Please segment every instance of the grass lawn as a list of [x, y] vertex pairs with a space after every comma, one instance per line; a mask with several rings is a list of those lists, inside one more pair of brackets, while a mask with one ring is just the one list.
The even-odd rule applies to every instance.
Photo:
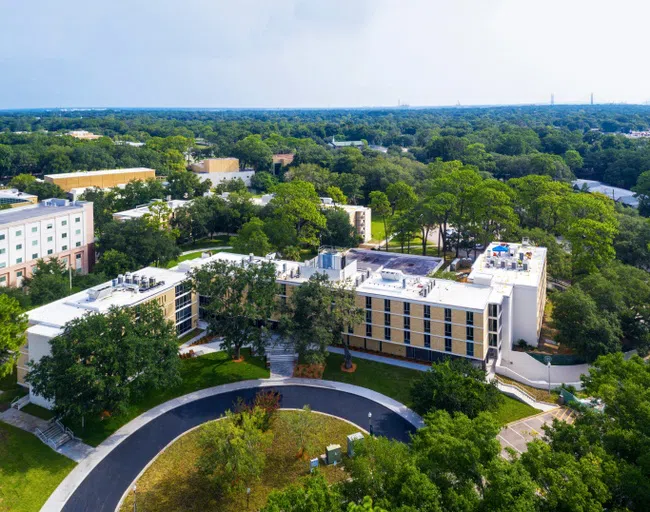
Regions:
[[30, 403], [20, 409], [26, 413], [48, 421], [55, 416], [53, 412], [43, 407]]
[[66, 423], [73, 431], [87, 443], [95, 447], [122, 426], [139, 415], [155, 406], [174, 398], [202, 389], [232, 382], [269, 377], [269, 372], [265, 367], [264, 360], [259, 357], [251, 357], [249, 349], [243, 349], [242, 354], [245, 358], [245, 362], [237, 363], [233, 362], [225, 352], [218, 352], [181, 361], [181, 371], [182, 383], [178, 386], [168, 389], [148, 392], [135, 403], [126, 408], [126, 410], [102, 421], [98, 418], [87, 418], [84, 432], [80, 424]]
[[178, 344], [181, 345], [186, 342], [198, 335], [203, 331], [203, 329], [195, 328], [182, 336], [182, 337], [178, 338]]
[[48, 497], [75, 465], [73, 461], [55, 452], [33, 435], [11, 426], [0, 422], [0, 512], [37, 512], [42, 506]]
[[371, 233], [372, 237], [371, 241], [377, 242], [381, 241], [385, 239], [385, 231], [384, 224], [382, 219], [373, 217], [371, 220]]
[[340, 367], [344, 360], [343, 355], [335, 354], [328, 354], [323, 379], [343, 382], [368, 388], [390, 397], [408, 406], [410, 402], [410, 396], [409, 392], [411, 381], [422, 373], [419, 371], [361, 359], [352, 358], [357, 365], [357, 370], [353, 373], [341, 372]]
[[0, 412], [2, 412], [9, 408], [11, 403], [15, 398], [23, 396], [28, 393], [27, 389], [22, 387], [17, 384], [17, 379], [16, 366], [10, 374], [0, 378]]
[[[248, 509], [244, 493], [227, 498], [216, 498], [210, 489], [210, 485], [196, 469], [196, 462], [201, 452], [198, 441], [201, 434], [201, 427], [185, 435], [168, 448], [145, 472], [137, 483], [137, 501], [138, 509], [153, 511], [173, 510], [238, 512], [246, 510], [258, 510], [265, 505], [269, 493], [275, 489], [280, 489], [307, 476], [309, 472], [308, 458], [320, 455], [328, 444], [340, 444], [344, 453], [346, 448], [346, 436], [360, 430], [350, 424], [331, 417], [313, 413], [314, 427], [308, 457], [296, 458], [298, 450], [287, 422], [299, 412], [294, 411], [279, 411], [274, 418], [270, 430], [273, 435], [273, 441], [267, 452], [267, 458], [260, 482], [251, 486], [250, 503]], [[321, 466], [320, 471], [329, 482], [333, 483], [348, 478], [343, 465], [333, 466]], [[121, 512], [131, 512], [133, 508], [133, 496], [130, 492], [121, 508]]]
[[504, 425], [520, 419], [540, 413], [541, 411], [506, 395], [502, 395], [504, 399], [497, 410], [492, 413], [498, 421], [500, 425]]
[[210, 239], [204, 239], [200, 240], [190, 243], [181, 245], [180, 248], [182, 252], [196, 249], [197, 250], [217, 246], [225, 246], [229, 245], [230, 235], [220, 235]]

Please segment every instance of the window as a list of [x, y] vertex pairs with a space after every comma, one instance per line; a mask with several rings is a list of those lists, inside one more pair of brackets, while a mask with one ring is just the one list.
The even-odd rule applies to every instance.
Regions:
[[470, 342], [467, 342], [466, 345], [466, 352], [468, 356], [473, 357], [474, 355], [474, 344]]
[[424, 332], [426, 333], [430, 333], [431, 331], [430, 324], [430, 320], [424, 320]]
[[179, 336], [190, 330], [192, 327], [192, 320], [193, 319], [189, 318], [176, 326], [177, 337], [178, 336]]
[[61, 238], [63, 239], [67, 238], [67, 233], [62, 233]]
[[6, 249], [2, 248], [1, 250], [0, 248], [0, 255], [3, 254], [4, 254], [6, 253]]
[[0, 268], [4, 268], [6, 267], [6, 263], [4, 262], [0, 262]]
[[497, 347], [497, 334], [493, 333], [490, 333], [489, 336], [489, 346], [493, 347]]
[[48, 230], [53, 228], [53, 224], [47, 224], [46, 229], [48, 229]]
[[348, 332], [349, 334], [353, 334], [354, 333], [354, 329], [352, 325], [348, 325]]
[[177, 323], [191, 317], [192, 315], [192, 308], [188, 306], [183, 309], [176, 311], [176, 321]]
[[447, 337], [451, 337], [452, 335], [452, 325], [448, 323], [446, 323], [445, 326], [445, 336]]
[[4, 285], [6, 282], [6, 276], [1, 276], [0, 279], [0, 285]]
[[79, 261], [80, 260], [82, 259], [82, 254], [78, 253], [80, 254], [76, 254], [75, 257], [75, 259]]
[[365, 305], [366, 309], [372, 309], [372, 298], [370, 297], [365, 297]]
[[424, 347], [426, 348], [430, 348], [431, 346], [431, 338], [430, 334], [425, 334], [424, 337]]
[[38, 229], [37, 227], [32, 227], [31, 230], [32, 233], [36, 233]]
[[498, 305], [496, 304], [489, 304], [488, 314], [492, 317], [497, 317], [498, 315]]
[[372, 323], [372, 311], [368, 310], [366, 310], [366, 322], [368, 323]]
[[451, 322], [452, 320], [452, 312], [450, 308], [445, 308], [444, 312], [444, 316], [445, 322]]
[[62, 251], [66, 251], [68, 248], [68, 246], [67, 245], [63, 245], [62, 247]]
[[175, 296], [177, 297], [182, 294], [186, 293], [190, 291], [190, 285], [188, 282], [184, 282], [175, 286]]
[[472, 312], [467, 311], [466, 314], [466, 324], [469, 325], [474, 325], [474, 313]]
[[384, 302], [384, 309], [386, 312], [390, 312], [390, 301], [389, 299], [385, 299]]
[[410, 317], [405, 317], [403, 318], [404, 322], [404, 328], [405, 330], [409, 330], [410, 328]]
[[406, 344], [410, 344], [411, 340], [410, 331], [405, 331], [404, 334], [404, 343]]
[[16, 250], [22, 250], [22, 244], [17, 244], [16, 246]]
[[431, 308], [429, 305], [425, 305], [424, 308], [424, 318], [430, 318], [431, 316]]
[[391, 317], [390, 313], [385, 313], [384, 316], [384, 322], [386, 326], [390, 326], [391, 324]]
[[466, 339], [469, 341], [474, 341], [474, 328], [470, 326], [467, 326], [466, 329]]
[[452, 350], [452, 339], [450, 338], [445, 338], [445, 352], [451, 352]]
[[81, 230], [79, 229], [78, 228], [75, 232], [76, 235], [80, 235], [81, 234]]
[[489, 330], [491, 331], [495, 331], [495, 333], [498, 329], [498, 322], [496, 318], [490, 318], [488, 322], [489, 324]]
[[53, 254], [53, 249], [48, 249], [47, 254], [49, 255]]
[[75, 219], [75, 223], [77, 223], [81, 222], [81, 218], [80, 217], [76, 217]]
[[37, 240], [33, 240], [32, 242], [32, 246], [36, 246], [38, 245], [38, 241]]
[[16, 236], [21, 236], [22, 234], [22, 230], [17, 230], [15, 233]]
[[5, 240], [5, 234], [0, 234], [0, 241]]
[[32, 256], [31, 260], [32, 259], [37, 259], [38, 257], [38, 253], [33, 253]]
[[16, 273], [16, 277], [19, 278], [23, 277], [23, 271], [17, 271]]
[[286, 296], [287, 294], [287, 285], [285, 284], [281, 284], [280, 287], [280, 294]]
[[184, 307], [191, 303], [191, 295], [189, 294], [176, 299], [175, 300], [175, 306], [176, 310], [179, 310]]
[[63, 220], [61, 223], [62, 226], [67, 226], [67, 220]]
[[370, 324], [366, 324], [366, 336], [368, 337], [372, 337], [372, 325]]
[[79, 241], [77, 242], [76, 242], [75, 246], [78, 247], [82, 246], [81, 245], [81, 242]]
[[47, 242], [51, 242], [53, 241], [53, 237], [52, 236], [48, 236], [50, 237], [47, 237]]
[[410, 315], [410, 303], [406, 302], [404, 302], [404, 312], [403, 314], [407, 316]]
[[390, 327], [385, 327], [384, 332], [384, 337], [386, 340], [390, 340], [391, 338], [391, 331]]

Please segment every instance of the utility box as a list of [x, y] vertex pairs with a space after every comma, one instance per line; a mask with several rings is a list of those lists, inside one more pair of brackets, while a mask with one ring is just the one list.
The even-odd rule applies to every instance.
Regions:
[[347, 454], [350, 458], [354, 456], [354, 446], [355, 442], [356, 442], [363, 439], [364, 437], [362, 433], [360, 432], [356, 432], [358, 433], [351, 434], [347, 436]]
[[342, 461], [341, 446], [337, 444], [327, 446], [326, 451], [327, 464], [330, 465], [334, 464], [335, 465]]

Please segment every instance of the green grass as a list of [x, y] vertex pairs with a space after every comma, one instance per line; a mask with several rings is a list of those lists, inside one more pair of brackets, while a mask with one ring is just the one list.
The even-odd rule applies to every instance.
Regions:
[[27, 389], [17, 384], [17, 371], [15, 366], [13, 371], [0, 379], [0, 398], [0, 412], [2, 412], [10, 407], [11, 402], [16, 398], [23, 396], [27, 394]]
[[[247, 506], [245, 493], [220, 498], [216, 497], [209, 482], [197, 469], [197, 461], [202, 452], [200, 443], [203, 427], [193, 430], [179, 439], [160, 455], [137, 481], [137, 505], [145, 510], [217, 510], [223, 512], [238, 512], [246, 510], [259, 510], [264, 506], [271, 491], [284, 488], [292, 483], [309, 478], [308, 458], [319, 456], [328, 444], [340, 444], [345, 453], [346, 436], [359, 431], [357, 427], [333, 417], [312, 413], [310, 435], [307, 452], [303, 457], [297, 457], [298, 449], [295, 438], [291, 434], [292, 419], [301, 413], [294, 411], [279, 411], [273, 418], [269, 432], [273, 439], [266, 451], [266, 462], [259, 481], [251, 485], [250, 502]], [[340, 466], [321, 466], [318, 470], [330, 484], [344, 480], [349, 476]], [[133, 493], [129, 493], [120, 510], [124, 512], [133, 512]]]
[[55, 417], [53, 412], [43, 407], [30, 403], [25, 406], [21, 408], [21, 411], [31, 415], [35, 416], [44, 420], [48, 421]]
[[506, 395], [503, 395], [504, 400], [502, 401], [497, 410], [492, 413], [501, 426], [520, 419], [540, 413], [541, 411]]
[[181, 370], [182, 384], [168, 389], [148, 392], [136, 402], [127, 407], [124, 411], [102, 421], [98, 418], [86, 418], [85, 430], [78, 424], [71, 423], [67, 425], [88, 444], [96, 446], [126, 423], [155, 406], [174, 398], [202, 389], [233, 382], [253, 379], [268, 378], [270, 373], [265, 367], [264, 360], [259, 357], [251, 357], [249, 349], [243, 349], [242, 354], [245, 358], [245, 362], [237, 363], [233, 362], [225, 352], [219, 352], [181, 361]]
[[195, 328], [184, 335], [180, 338], [178, 338], [178, 344], [181, 345], [185, 343], [199, 334], [204, 330], [197, 328]]
[[377, 242], [381, 241], [385, 239], [385, 230], [384, 226], [383, 219], [379, 218], [375, 218], [373, 217], [371, 221], [371, 233], [373, 242]]
[[33, 435], [11, 426], [0, 422], [0, 512], [38, 512], [47, 498], [76, 464], [67, 458], [54, 452], [51, 448], [41, 442]]
[[216, 246], [225, 246], [229, 245], [230, 235], [221, 235], [210, 239], [204, 239], [200, 240], [190, 243], [179, 246], [182, 252], [197, 249], [203, 249]]
[[344, 357], [338, 354], [328, 354], [323, 379], [343, 382], [368, 388], [390, 397], [408, 406], [410, 405], [410, 386], [412, 381], [422, 373], [419, 371], [357, 358], [352, 359], [358, 365], [355, 373], [347, 373], [340, 370]]

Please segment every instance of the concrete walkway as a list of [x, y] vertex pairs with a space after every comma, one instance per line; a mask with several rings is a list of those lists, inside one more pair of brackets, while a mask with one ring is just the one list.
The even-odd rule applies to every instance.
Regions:
[[[21, 429], [36, 436], [35, 432], [37, 428], [43, 431], [47, 430], [50, 426], [48, 421], [42, 419], [11, 407], [0, 415], [0, 420], [8, 424]], [[77, 439], [73, 439], [60, 447], [55, 451], [71, 459], [76, 462], [80, 462], [89, 456], [94, 450], [94, 448]]]
[[181, 256], [194, 253], [200, 252], [204, 252], [218, 250], [228, 249], [232, 249], [232, 246], [213, 246], [209, 247], [185, 251], [181, 253]]
[[193, 351], [196, 356], [200, 356], [216, 352], [222, 351], [222, 343], [221, 339], [218, 339], [209, 343], [192, 346], [185, 344], [179, 348], [179, 353], [182, 354], [187, 353]]
[[[284, 380], [273, 381], [265, 379], [238, 382], [201, 390], [169, 401], [149, 410], [125, 425], [103, 442], [72, 470], [49, 498], [40, 512], [50, 512], [62, 510], [68, 500], [82, 483], [101, 462], [121, 444], [148, 424], [169, 412], [181, 407], [218, 395], [236, 392], [243, 392], [262, 388], [280, 388], [286, 386], [288, 390], [297, 386], [303, 388], [315, 388], [325, 391], [360, 397], [370, 401], [400, 417], [414, 428], [419, 428], [423, 426], [422, 418], [402, 404], [384, 395], [368, 389], [344, 383], [321, 380], [288, 378]], [[313, 402], [313, 410], [319, 410], [320, 404]], [[366, 417], [364, 409], [362, 417]], [[178, 417], [185, 417], [179, 413]], [[359, 413], [359, 410], [350, 412]], [[128, 468], [122, 468], [123, 472]]]

